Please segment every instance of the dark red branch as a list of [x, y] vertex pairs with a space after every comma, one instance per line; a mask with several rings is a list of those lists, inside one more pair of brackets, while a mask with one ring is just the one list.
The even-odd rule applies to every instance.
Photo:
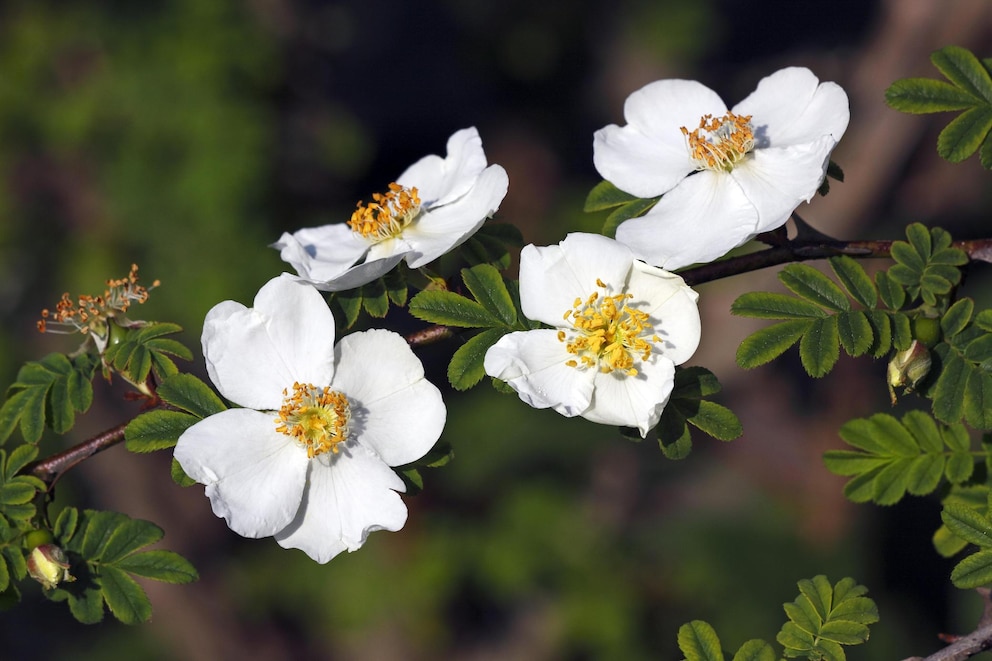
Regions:
[[124, 440], [124, 430], [130, 420], [95, 436], [71, 448], [30, 465], [28, 469], [29, 473], [42, 480], [50, 489], [61, 476], [72, 467], [93, 455], [117, 444]]
[[[690, 286], [787, 263], [827, 258], [840, 255], [846, 255], [857, 258], [889, 258], [892, 241], [885, 240], [869, 241], [797, 240], [751, 253], [689, 269], [680, 273]], [[992, 262], [992, 239], [978, 239], [953, 242], [953, 246], [962, 249], [972, 261]]]

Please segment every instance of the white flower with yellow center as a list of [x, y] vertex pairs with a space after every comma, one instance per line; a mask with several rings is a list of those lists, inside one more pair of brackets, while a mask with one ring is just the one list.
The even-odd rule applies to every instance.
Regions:
[[624, 110], [627, 126], [610, 125], [594, 133], [594, 165], [602, 177], [623, 191], [644, 199], [664, 195], [646, 215], [621, 223], [615, 238], [631, 247], [640, 259], [669, 270], [716, 259], [759, 234], [782, 226], [801, 202], [810, 200], [822, 183], [831, 152], [846, 130], [850, 115], [847, 94], [833, 82], [822, 83], [806, 68], [785, 68], [763, 79], [752, 94], [729, 111], [716, 93], [696, 81], [664, 80], [651, 83], [627, 97]]
[[218, 304], [207, 315], [204, 323], [203, 349], [209, 376], [224, 397], [247, 408], [228, 409], [196, 423], [180, 436], [174, 455], [188, 475], [204, 485], [214, 511], [238, 534], [253, 538], [273, 536], [282, 547], [299, 548], [321, 564], [343, 551], [360, 548], [371, 531], [401, 529], [408, 513], [397, 492], [405, 491], [403, 482], [391, 468], [420, 459], [438, 440], [447, 415], [439, 390], [424, 378], [423, 366], [402, 337], [387, 330], [373, 330], [350, 334], [334, 346], [334, 319], [322, 296], [312, 287], [285, 274], [268, 282], [257, 294], [252, 309], [231, 300]]
[[642, 437], [657, 424], [673, 388], [675, 367], [692, 357], [701, 336], [696, 294], [679, 276], [637, 261], [628, 247], [600, 235], [573, 233], [558, 245], [545, 247], [525, 246], [520, 256], [520, 295], [522, 311], [528, 318], [548, 324], [553, 328], [510, 333], [501, 338], [485, 355], [485, 373], [509, 383], [524, 402], [536, 408], [551, 408], [568, 417], [580, 416], [594, 422], [639, 428]]
[[379, 278], [405, 259], [412, 269], [424, 266], [466, 241], [497, 210], [507, 191], [508, 177], [500, 165], [488, 165], [478, 132], [474, 127], [457, 131], [448, 140], [446, 158], [431, 154], [411, 166], [383, 192], [373, 194], [370, 203], [359, 202], [349, 222], [302, 229], [292, 234], [286, 233], [272, 246], [280, 251], [281, 258], [292, 265], [302, 279], [325, 291], [337, 291], [355, 288]]

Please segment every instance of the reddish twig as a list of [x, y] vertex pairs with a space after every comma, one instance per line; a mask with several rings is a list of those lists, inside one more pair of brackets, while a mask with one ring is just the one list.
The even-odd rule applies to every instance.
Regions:
[[[818, 239], [811, 241], [797, 239], [784, 244], [686, 270], [680, 274], [690, 286], [786, 263], [822, 259], [840, 255], [847, 255], [858, 258], [890, 258], [892, 242], [888, 240], [866, 241], [843, 241]], [[992, 239], [978, 239], [953, 242], [953, 246], [964, 251], [972, 261], [992, 262]]]

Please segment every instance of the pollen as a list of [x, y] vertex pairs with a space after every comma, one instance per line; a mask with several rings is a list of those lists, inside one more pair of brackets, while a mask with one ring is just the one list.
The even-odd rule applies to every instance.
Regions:
[[359, 202], [348, 223], [352, 231], [373, 242], [379, 242], [397, 236], [421, 214], [421, 202], [417, 187], [407, 188], [394, 182], [389, 185], [389, 192], [373, 194], [371, 203], [366, 204]]
[[338, 453], [340, 444], [348, 440], [350, 417], [350, 405], [346, 396], [327, 387], [319, 388], [310, 384], [301, 384], [297, 382], [293, 386], [292, 393], [287, 389], [283, 391], [284, 401], [276, 419], [276, 431], [287, 435], [307, 451], [308, 458], [313, 458], [327, 452]]
[[577, 358], [567, 360], [565, 365], [576, 368], [596, 368], [605, 374], [617, 371], [629, 376], [635, 376], [639, 373], [635, 366], [638, 361], [648, 360], [652, 351], [652, 342], [658, 341], [647, 313], [627, 304], [634, 297], [628, 293], [610, 295], [608, 286], [597, 278], [597, 285], [603, 292], [594, 291], [585, 300], [578, 298], [572, 308], [564, 314], [565, 320], [570, 320], [574, 330], [570, 334], [559, 330], [558, 339], [566, 344], [566, 350]]
[[690, 156], [698, 170], [707, 170], [730, 172], [755, 146], [754, 134], [750, 115], [738, 115], [728, 111], [724, 116], [715, 119], [711, 114], [704, 115], [701, 119], [698, 127], [690, 132], [685, 126], [680, 129], [686, 139]]
[[107, 329], [107, 320], [125, 313], [133, 303], [143, 303], [147, 301], [150, 290], [160, 286], [160, 281], [156, 280], [147, 288], [138, 284], [138, 266], [133, 263], [127, 277], [119, 279], [110, 279], [105, 282], [107, 286], [102, 295], [81, 295], [75, 301], [67, 291], [58, 302], [54, 311], [47, 309], [41, 310], [41, 318], [37, 323], [38, 332], [94, 334], [101, 337], [105, 336]]

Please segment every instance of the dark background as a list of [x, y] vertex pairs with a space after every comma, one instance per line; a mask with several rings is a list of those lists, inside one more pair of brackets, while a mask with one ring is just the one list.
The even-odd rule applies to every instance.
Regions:
[[[250, 302], [259, 286], [285, 268], [269, 245], [284, 231], [340, 220], [424, 154], [441, 152], [454, 130], [477, 125], [490, 160], [507, 168], [511, 186], [497, 218], [520, 226], [528, 241], [548, 245], [574, 229], [596, 231], [603, 219], [581, 213], [583, 198], [597, 179], [591, 160], [592, 132], [608, 123], [621, 123], [623, 98], [643, 84], [664, 77], [698, 78], [733, 105], [780, 66], [801, 65], [845, 87], [851, 99], [852, 124], [834, 156], [848, 177], [800, 213], [818, 229], [841, 238], [897, 238], [910, 220], [943, 225], [959, 238], [988, 235], [989, 176], [976, 161], [954, 166], [937, 159], [933, 145], [944, 118], [908, 117], [885, 108], [882, 91], [896, 78], [936, 74], [926, 58], [941, 45], [958, 44], [992, 56], [992, 8], [983, 0], [908, 0], [831, 2], [698, 0], [442, 1], [163, 0], [143, 2], [35, 1], [0, 4], [0, 374], [10, 383], [20, 362], [72, 347], [73, 339], [34, 333], [34, 321], [66, 291], [95, 293], [137, 261], [144, 279], [164, 282], [136, 315], [182, 323], [187, 343], [196, 348], [204, 313], [222, 299]], [[676, 659], [676, 629], [689, 619], [708, 619], [731, 651], [751, 637], [773, 640], [801, 577], [851, 575], [869, 587], [883, 614], [868, 645], [851, 650], [851, 659], [901, 658], [938, 649], [937, 631], [970, 631], [981, 607], [977, 596], [955, 590], [928, 539], [940, 521], [937, 501], [914, 498], [892, 508], [849, 505], [819, 459], [846, 420], [888, 408], [883, 365], [843, 359], [830, 377], [814, 382], [803, 376], [794, 352], [771, 366], [745, 373], [734, 365], [734, 350], [755, 323], [728, 316], [730, 302], [743, 291], [779, 287], [771, 271], [701, 286], [704, 342], [693, 362], [713, 369], [726, 387], [719, 400], [739, 413], [746, 435], [730, 444], [699, 437], [690, 459], [669, 463], [651, 443], [631, 444], [610, 429], [528, 408], [484, 384], [468, 394], [446, 393], [455, 462], [426, 476], [426, 492], [409, 500], [410, 521], [400, 534], [375, 533], [362, 550], [320, 566], [267, 540], [242, 540], [212, 515], [201, 488], [178, 489], [169, 478], [169, 456], [130, 456], [122, 446], [84, 463], [59, 488], [63, 502], [117, 510], [161, 524], [166, 547], [191, 557], [203, 577], [193, 587], [145, 583], [156, 611], [149, 626], [80, 625], [26, 583], [24, 604], [0, 616], [0, 640], [8, 658], [99, 659]], [[117, 387], [100, 384], [93, 409], [67, 438], [45, 438], [43, 452], [54, 452], [135, 414]], [[432, 379], [443, 385], [443, 350], [424, 353]], [[966, 292], [988, 305], [988, 287], [977, 273]]]

